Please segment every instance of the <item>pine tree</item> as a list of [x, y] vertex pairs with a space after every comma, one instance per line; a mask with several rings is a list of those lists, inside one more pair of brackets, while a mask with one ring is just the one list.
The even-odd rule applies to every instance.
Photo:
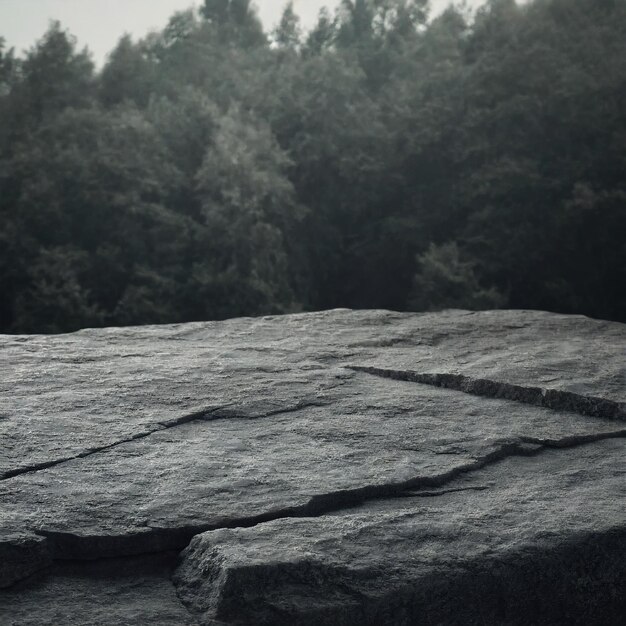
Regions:
[[273, 33], [273, 40], [280, 48], [296, 50], [300, 47], [302, 33], [299, 16], [295, 13], [292, 0], [285, 7], [280, 20], [279, 24]]

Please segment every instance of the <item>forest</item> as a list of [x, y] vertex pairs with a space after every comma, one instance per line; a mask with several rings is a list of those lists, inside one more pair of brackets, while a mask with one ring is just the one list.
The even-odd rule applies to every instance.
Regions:
[[87, 48], [79, 49], [73, 36], [57, 22], [22, 56], [0, 43], [0, 333], [57, 333], [92, 327], [182, 322], [348, 307], [410, 311], [503, 308], [538, 309], [626, 321], [626, 0], [490, 0], [475, 15], [458, 6], [431, 18], [427, 0], [343, 0], [336, 11], [322, 10], [314, 29], [304, 32], [292, 4], [287, 4], [278, 27], [266, 33], [250, 0], [204, 0], [199, 9], [175, 13], [165, 28], [136, 41], [124, 35], [98, 71]]

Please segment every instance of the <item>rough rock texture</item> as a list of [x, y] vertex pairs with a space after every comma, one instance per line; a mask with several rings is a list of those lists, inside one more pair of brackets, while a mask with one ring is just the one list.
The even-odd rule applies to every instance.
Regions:
[[3, 374], [0, 384], [0, 588], [0, 623], [19, 624], [505, 624], [544, 623], [621, 624], [626, 610], [626, 327], [619, 324], [537, 312], [401, 314], [379, 311], [343, 311], [170, 326], [82, 331], [71, 335], [0, 337]]
[[4, 626], [22, 625], [37, 626], [63, 624], [73, 624], [83, 626], [126, 626], [130, 624], [156, 624], [170, 626], [191, 626], [197, 623], [178, 599], [170, 578], [176, 559], [175, 553], [153, 556], [148, 555], [141, 558], [78, 563], [70, 562], [55, 564], [47, 574], [25, 583], [19, 583], [1, 596], [0, 621]]

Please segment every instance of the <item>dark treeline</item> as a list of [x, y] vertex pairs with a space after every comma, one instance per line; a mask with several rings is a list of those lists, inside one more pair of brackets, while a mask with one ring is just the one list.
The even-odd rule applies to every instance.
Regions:
[[322, 12], [314, 29], [304, 35], [290, 5], [274, 33], [265, 33], [248, 0], [206, 0], [200, 12], [178, 12], [163, 31], [138, 42], [123, 37], [100, 72], [58, 23], [22, 58], [0, 47], [0, 332], [60, 332], [91, 326], [176, 322], [338, 307], [381, 307], [402, 310], [511, 307], [544, 309], [626, 321], [626, 0], [538, 0], [519, 7], [513, 0], [493, 0], [471, 20], [454, 8], [429, 21], [427, 2], [419, 0], [344, 0], [336, 13]]

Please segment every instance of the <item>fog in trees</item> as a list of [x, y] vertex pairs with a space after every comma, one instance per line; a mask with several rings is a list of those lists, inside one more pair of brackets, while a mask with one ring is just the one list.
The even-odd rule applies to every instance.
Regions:
[[536, 0], [518, 6], [514, 0], [490, 0], [474, 17], [455, 7], [432, 19], [426, 0], [343, 0], [336, 12], [322, 11], [313, 30], [302, 30], [292, 4], [287, 4], [278, 26], [266, 33], [249, 0], [205, 0], [200, 9], [176, 13], [163, 30], [136, 41], [124, 35], [99, 71], [63, 25], [56, 23], [21, 57], [0, 42], [0, 332], [63, 332], [89, 326], [179, 322], [343, 307], [412, 310], [503, 307], [541, 309], [626, 321], [626, 3], [622, 0]]

